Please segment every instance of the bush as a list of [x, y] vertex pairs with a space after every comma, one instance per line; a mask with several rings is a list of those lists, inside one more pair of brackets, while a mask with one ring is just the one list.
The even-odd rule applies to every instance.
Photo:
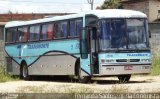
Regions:
[[151, 71], [151, 75], [160, 75], [160, 57], [156, 56], [153, 56], [152, 59], [152, 64]]
[[5, 72], [3, 68], [1, 66], [0, 68], [0, 82], [4, 82], [13, 80], [13, 78], [9, 75], [6, 73]]

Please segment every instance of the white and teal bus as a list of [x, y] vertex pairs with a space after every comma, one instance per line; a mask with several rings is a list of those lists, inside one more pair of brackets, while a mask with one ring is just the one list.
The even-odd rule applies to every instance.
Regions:
[[37, 75], [74, 75], [78, 77], [79, 82], [85, 83], [89, 81], [91, 77], [112, 76], [117, 76], [120, 81], [129, 81], [131, 74], [147, 74], [150, 72], [151, 64], [151, 54], [149, 44], [149, 38], [147, 18], [145, 14], [137, 11], [128, 10], [112, 9], [106, 10], [99, 10], [91, 11], [84, 13], [61, 16], [28, 21], [15, 21], [7, 23], [5, 27], [5, 44], [4, 48], [6, 55], [6, 64], [8, 73], [14, 75], [20, 75], [23, 79], [28, 80], [30, 76]]

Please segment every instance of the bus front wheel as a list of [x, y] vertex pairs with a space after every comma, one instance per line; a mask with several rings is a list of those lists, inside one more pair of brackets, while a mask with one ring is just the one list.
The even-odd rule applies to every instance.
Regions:
[[91, 77], [89, 76], [82, 76], [81, 73], [81, 68], [79, 63], [77, 67], [79, 68], [77, 68], [78, 70], [77, 69], [78, 75], [77, 74], [78, 78], [78, 81], [81, 83], [88, 83], [91, 79]]
[[22, 69], [21, 73], [22, 79], [26, 80], [30, 80], [30, 78], [28, 74], [28, 68], [26, 63], [24, 63], [23, 62], [22, 67], [21, 71]]
[[121, 83], [125, 83], [129, 82], [129, 81], [131, 77], [131, 75], [118, 75], [119, 82]]

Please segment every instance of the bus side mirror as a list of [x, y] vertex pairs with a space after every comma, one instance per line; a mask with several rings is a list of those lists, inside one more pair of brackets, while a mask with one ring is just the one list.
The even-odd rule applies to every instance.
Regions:
[[151, 31], [149, 29], [149, 38], [151, 38]]
[[100, 33], [100, 29], [98, 27], [97, 29], [97, 37], [99, 37]]

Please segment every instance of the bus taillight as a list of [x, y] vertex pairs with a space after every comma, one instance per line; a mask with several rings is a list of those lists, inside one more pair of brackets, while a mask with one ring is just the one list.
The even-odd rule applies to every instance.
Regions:
[[105, 63], [105, 59], [101, 59], [101, 63]]

